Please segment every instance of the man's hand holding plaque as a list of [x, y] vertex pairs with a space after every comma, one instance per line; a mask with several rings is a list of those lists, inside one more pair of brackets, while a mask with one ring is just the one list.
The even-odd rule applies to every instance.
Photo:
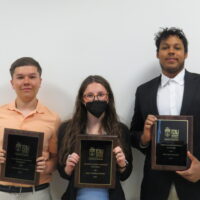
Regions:
[[2, 149], [0, 149], [0, 164], [5, 163], [5, 159], [6, 161], [5, 157], [6, 151]]
[[184, 178], [191, 182], [196, 182], [200, 180], [200, 161], [193, 155], [188, 151], [187, 153], [188, 157], [191, 161], [191, 165], [190, 166], [187, 170], [181, 171], [176, 171], [176, 173], [177, 173], [183, 177]]
[[40, 173], [44, 173], [49, 170], [47, 168], [47, 163], [50, 158], [50, 156], [48, 152], [42, 152], [42, 156], [38, 157], [36, 161], [36, 172]]
[[153, 115], [148, 115], [146, 119], [144, 124], [144, 128], [143, 133], [141, 137], [141, 144], [142, 146], [146, 146], [148, 145], [152, 138], [152, 127], [156, 121], [158, 119]]

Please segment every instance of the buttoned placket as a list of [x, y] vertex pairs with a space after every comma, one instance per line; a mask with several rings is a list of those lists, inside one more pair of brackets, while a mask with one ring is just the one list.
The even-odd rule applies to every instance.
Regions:
[[177, 107], [176, 102], [176, 97], [177, 99], [175, 86], [176, 82], [174, 80], [170, 79], [169, 82], [170, 97], [170, 115], [178, 115]]
[[[23, 114], [20, 110], [16, 109], [14, 109], [14, 111], [20, 113], [21, 114], [21, 118], [20, 127], [21, 128], [23, 129], [23, 125], [25, 120], [36, 113], [36, 110], [33, 111], [26, 116], [23, 115]], [[15, 193], [16, 196], [18, 200], [22, 200], [23, 199], [22, 195], [23, 195], [22, 191], [22, 187], [20, 187], [20, 189], [19, 193]], [[32, 190], [33, 196], [32, 194], [33, 200], [35, 200], [34, 195], [35, 191], [35, 187], [33, 186], [32, 185]]]

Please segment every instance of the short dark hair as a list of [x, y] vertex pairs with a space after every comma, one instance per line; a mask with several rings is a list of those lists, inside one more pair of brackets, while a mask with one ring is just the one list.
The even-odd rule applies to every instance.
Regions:
[[38, 72], [39, 72], [40, 77], [42, 73], [42, 69], [39, 63], [34, 59], [30, 57], [23, 57], [21, 58], [20, 58], [13, 62], [10, 68], [10, 73], [12, 78], [14, 73], [14, 72], [17, 67], [26, 66], [28, 65], [36, 67]]
[[162, 30], [158, 32], [155, 36], [154, 41], [155, 39], [155, 43], [157, 50], [158, 53], [161, 41], [165, 40], [169, 37], [172, 36], [176, 36], [180, 39], [182, 40], [184, 46], [184, 50], [186, 54], [188, 51], [188, 42], [186, 37], [184, 33], [181, 29], [173, 27], [169, 28], [162, 28]]

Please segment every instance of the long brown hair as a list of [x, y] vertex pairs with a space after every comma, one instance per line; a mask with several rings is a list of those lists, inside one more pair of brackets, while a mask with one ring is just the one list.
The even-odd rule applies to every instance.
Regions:
[[85, 134], [86, 130], [87, 118], [87, 111], [84, 104], [83, 103], [83, 95], [88, 85], [92, 83], [98, 83], [105, 87], [106, 91], [107, 90], [109, 102], [107, 107], [103, 118], [101, 124], [103, 128], [108, 135], [117, 135], [119, 139], [121, 136], [121, 132], [120, 127], [118, 122], [118, 118], [116, 113], [114, 99], [113, 93], [109, 84], [107, 80], [102, 77], [97, 75], [92, 75], [94, 76], [88, 76], [82, 83], [79, 89], [75, 105], [75, 110], [72, 119], [67, 122], [67, 126], [65, 130], [65, 134], [61, 143], [61, 145], [59, 148], [59, 162], [60, 164], [64, 164], [66, 159], [66, 155], [70, 154], [70, 153], [74, 152], [75, 142], [76, 136], [79, 134]]

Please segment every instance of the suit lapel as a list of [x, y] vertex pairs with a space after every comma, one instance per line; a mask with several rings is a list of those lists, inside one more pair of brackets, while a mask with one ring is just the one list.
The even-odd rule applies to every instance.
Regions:
[[161, 78], [161, 76], [159, 76], [153, 83], [151, 92], [150, 107], [151, 105], [152, 114], [158, 115], [157, 100], [157, 96], [158, 88], [160, 84]]
[[189, 109], [192, 104], [192, 101], [196, 92], [196, 89], [197, 85], [194, 78], [190, 72], [186, 71], [185, 76], [184, 91], [182, 105], [180, 114], [183, 115], [187, 114], [188, 109]]

